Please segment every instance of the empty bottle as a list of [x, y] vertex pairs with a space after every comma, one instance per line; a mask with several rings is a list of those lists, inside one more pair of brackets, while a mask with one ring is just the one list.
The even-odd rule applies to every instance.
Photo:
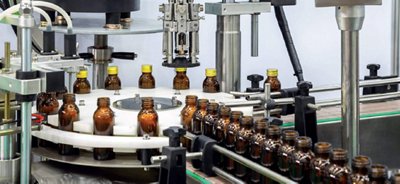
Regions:
[[207, 113], [202, 122], [202, 134], [211, 138], [213, 138], [213, 131], [214, 125], [218, 120], [219, 119], [218, 112], [219, 107], [218, 103], [212, 102], [207, 105]]
[[[181, 114], [181, 124], [185, 130], [190, 132], [191, 130], [191, 124], [193, 117], [194, 114], [197, 109], [197, 101], [198, 97], [194, 95], [187, 95], [186, 98], [185, 103], [186, 103], [185, 107], [182, 110], [180, 116]], [[182, 146], [187, 148], [188, 151], [191, 151], [191, 140], [187, 138], [183, 137], [181, 139]]]
[[[252, 131], [253, 123], [253, 118], [250, 116], [243, 116], [242, 119], [240, 126], [240, 130], [237, 133], [235, 139], [235, 152], [239, 155], [246, 157], [250, 156], [249, 155], [249, 147], [252, 135], [253, 135], [253, 129]], [[235, 167], [235, 176], [244, 181], [246, 181], [246, 176], [248, 173], [247, 168], [241, 164], [236, 162]]]
[[139, 88], [144, 89], [151, 89], [155, 88], [155, 79], [152, 74], [152, 65], [149, 65], [145, 64], [147, 65], [142, 65], [142, 74], [139, 79]]
[[210, 93], [216, 93], [220, 92], [220, 85], [218, 81], [216, 76], [217, 75], [216, 70], [216, 69], [207, 68], [209, 69], [206, 69], [206, 77], [204, 81], [203, 82], [203, 92]]
[[176, 75], [173, 80], [173, 89], [178, 90], [185, 90], [190, 88], [190, 81], [187, 75], [186, 74], [187, 69], [185, 68], [176, 68]]
[[291, 179], [298, 182], [305, 183], [310, 183], [310, 164], [311, 160], [315, 157], [314, 153], [311, 151], [312, 143], [311, 138], [304, 136], [303, 136], [296, 138], [295, 149], [295, 150], [292, 154], [290, 164], [290, 168], [289, 170]]
[[[233, 151], [234, 151], [235, 143], [235, 137], [240, 128], [241, 121], [243, 114], [241, 111], [232, 111], [231, 114], [231, 119], [229, 124], [227, 130], [225, 137], [225, 147], [230, 150]], [[225, 168], [229, 173], [233, 174], [235, 163], [233, 159], [227, 158], [225, 161]]]
[[199, 99], [197, 109], [194, 114], [193, 117], [191, 125], [191, 133], [193, 133], [195, 135], [201, 135], [202, 131], [202, 122], [204, 118], [207, 113], [207, 106], [209, 101], [206, 99]]
[[[142, 98], [142, 107], [137, 117], [138, 126], [137, 130], [139, 131], [137, 132], [138, 136], [145, 136], [145, 135], [157, 137], [159, 132], [158, 129], [159, 129], [158, 122], [158, 115], [154, 108], [154, 102], [153, 98], [149, 97], [146, 97]], [[142, 165], [149, 165], [151, 164], [150, 160], [151, 156], [153, 156], [157, 153], [157, 149], [139, 149], [141, 150], [137, 150], [137, 152], [138, 160], [142, 160]]]
[[38, 94], [36, 102], [36, 106], [37, 110], [39, 113], [43, 113], [47, 115], [53, 115], [58, 113], [59, 107], [59, 103], [55, 92], [52, 92], [48, 93], [42, 93]]
[[388, 179], [388, 170], [387, 166], [380, 164], [374, 164], [371, 166], [370, 183], [373, 184], [388, 184], [390, 183]]
[[348, 162], [347, 151], [343, 149], [339, 148], [335, 148], [330, 155], [330, 164], [325, 168], [324, 177], [324, 183], [329, 184], [346, 184], [351, 183], [351, 177], [350, 179], [351, 169], [347, 166]]
[[73, 92], [76, 94], [87, 94], [91, 92], [91, 87], [89, 81], [87, 80], [88, 72], [87, 70], [82, 70], [80, 71], [79, 71], [76, 77], [78, 77], [77, 78], [73, 85]]
[[213, 131], [214, 137], [218, 144], [222, 146], [225, 144], [225, 137], [230, 121], [231, 108], [229, 107], [224, 106], [220, 108], [220, 112], [219, 115], [220, 117], [218, 121], [214, 125]]
[[[60, 130], [73, 132], [73, 122], [78, 121], [79, 119], [79, 109], [77, 105], [75, 103], [76, 99], [74, 94], [73, 94], [68, 93], [64, 95], [63, 100], [63, 104], [59, 110], [58, 115], [59, 126], [58, 126]], [[59, 144], [59, 148], [58, 150], [60, 155], [71, 155], [74, 153], [73, 146], [71, 145]]]
[[289, 165], [291, 157], [292, 152], [295, 150], [295, 141], [298, 136], [299, 135], [297, 131], [291, 130], [286, 130], [282, 132], [282, 145], [278, 150], [278, 166], [279, 170], [283, 175], [288, 176], [289, 176]]
[[107, 70], [108, 71], [108, 75], [105, 81], [105, 89], [108, 90], [120, 90], [121, 88], [121, 81], [119, 77], [118, 76], [118, 67], [116, 66], [109, 66]]
[[264, 83], [264, 84], [269, 83], [271, 87], [271, 92], [277, 92], [281, 90], [281, 84], [278, 78], [278, 70], [276, 69], [268, 69], [267, 72], [267, 78]]
[[[251, 139], [249, 149], [250, 147], [250, 157], [254, 162], [259, 163], [260, 161], [263, 144], [264, 144], [266, 131], [268, 124], [267, 122], [262, 120], [257, 120], [254, 126], [254, 133]], [[251, 172], [250, 181], [253, 183], [259, 183], [261, 180], [261, 175], [258, 173], [254, 171]]]
[[371, 162], [369, 157], [361, 155], [357, 155], [359, 156], [355, 156], [352, 160], [352, 172], [351, 177], [352, 183], [359, 184], [366, 184], [370, 182], [370, 178], [369, 177], [371, 170]]
[[[263, 145], [261, 155], [261, 164], [266, 167], [272, 170], [277, 171], [278, 171], [278, 151], [281, 146], [282, 146], [282, 142], [280, 138], [281, 134], [281, 130], [279, 126], [275, 125], [269, 125], [267, 131], [267, 135], [265, 140], [262, 145]], [[277, 183], [272, 180], [272, 179], [265, 177], [263, 177], [263, 183]]]
[[[100, 97], [102, 98], [98, 98], [97, 105], [98, 107], [94, 113], [93, 117], [94, 125], [94, 135], [111, 136], [113, 135], [114, 118], [114, 114], [111, 108], [110, 107], [110, 99], [107, 97]], [[109, 160], [114, 158], [115, 156], [112, 148], [94, 148], [93, 151], [93, 155], [94, 159], [99, 160]]]
[[331, 153], [332, 149], [332, 147], [330, 143], [324, 142], [319, 142], [314, 145], [314, 149], [315, 157], [312, 161], [311, 159], [311, 166], [310, 164], [311, 169], [311, 173], [310, 177], [313, 184], [323, 184], [324, 180], [323, 179], [325, 169], [329, 164], [329, 157]]

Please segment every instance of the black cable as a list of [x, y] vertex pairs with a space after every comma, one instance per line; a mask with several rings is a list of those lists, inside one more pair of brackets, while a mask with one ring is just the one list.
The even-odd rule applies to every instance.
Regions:
[[297, 52], [295, 48], [288, 24], [283, 7], [281, 6], [274, 6], [275, 14], [278, 23], [283, 37], [285, 42], [288, 53], [295, 73], [294, 75], [298, 78], [298, 82], [303, 81], [304, 81], [302, 68], [299, 60]]

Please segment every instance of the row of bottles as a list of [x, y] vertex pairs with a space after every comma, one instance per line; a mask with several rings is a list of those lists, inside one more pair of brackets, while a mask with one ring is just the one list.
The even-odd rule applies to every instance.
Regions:
[[[319, 142], [314, 145], [314, 151], [312, 151], [312, 142], [309, 137], [299, 136], [298, 132], [293, 130], [287, 130], [281, 131], [280, 127], [275, 125], [269, 125], [265, 119], [254, 121], [251, 116], [243, 116], [243, 113], [239, 111], [233, 111], [228, 107], [220, 106], [214, 102], [210, 102], [206, 99], [199, 99], [193, 95], [186, 96], [186, 105], [181, 112], [181, 122], [184, 128], [193, 134], [198, 135], [202, 134], [214, 139], [220, 145], [238, 154], [248, 158], [261, 165], [284, 175], [299, 183], [334, 183], [338, 184], [355, 183], [387, 183], [387, 169], [385, 165], [376, 164], [371, 166], [371, 162], [369, 158], [365, 156], [357, 156], [353, 158], [351, 168], [348, 165], [347, 151], [339, 148], [332, 149], [331, 144], [326, 142]], [[222, 157], [216, 164], [232, 174], [246, 182], [255, 183], [275, 183], [273, 180], [263, 177], [255, 171], [250, 171], [245, 167], [226, 157]], [[182, 145], [186, 147], [190, 152], [190, 140], [182, 137]]]
[[[73, 123], [79, 120], [79, 115], [80, 113], [79, 108], [76, 104], [75, 94], [68, 93], [63, 95], [63, 103], [60, 108], [55, 93], [42, 93], [38, 95], [37, 106], [37, 112], [49, 115], [54, 115], [58, 113], [59, 130], [73, 132]], [[114, 117], [114, 113], [110, 107], [110, 99], [107, 97], [99, 97], [96, 105], [98, 106], [93, 115], [94, 131], [94, 135], [107, 136], [113, 136]], [[154, 102], [152, 97], [144, 97], [142, 100], [142, 108], [137, 117], [138, 122], [137, 135], [142, 136], [148, 135], [151, 136], [158, 136], [159, 131], [158, 120], [158, 115], [154, 108]], [[112, 148], [93, 148], [93, 157], [97, 160], [107, 160], [115, 158], [115, 155]], [[58, 152], [62, 155], [71, 155], [76, 154], [76, 150], [71, 145], [59, 144]]]
[[[91, 86], [88, 80], [87, 79], [88, 75], [88, 71], [86, 70], [80, 70], [77, 74], [76, 76], [77, 78], [73, 85], [73, 93], [78, 94], [89, 94], [91, 91]], [[118, 76], [118, 67], [116, 66], [109, 66], [107, 69], [108, 75], [105, 80], [105, 89], [108, 90], [120, 90], [121, 88], [121, 81], [119, 77]]]

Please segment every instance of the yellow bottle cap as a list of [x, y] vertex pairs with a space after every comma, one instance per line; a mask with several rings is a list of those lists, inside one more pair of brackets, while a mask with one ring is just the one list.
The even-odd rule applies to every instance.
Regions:
[[145, 65], [142, 65], [142, 73], [151, 73], [152, 71], [152, 65], [147, 64], [143, 64]]
[[118, 74], [118, 67], [116, 66], [109, 66], [107, 70], [109, 75], [114, 75]]
[[217, 73], [216, 69], [212, 68], [207, 68], [206, 71], [206, 76], [209, 77], [214, 77], [218, 74]]
[[175, 68], [176, 72], [186, 72], [188, 70], [185, 68], [176, 68], [176, 70]]
[[76, 78], [77, 77], [78, 78], [87, 78], [88, 74], [88, 71], [86, 70], [80, 70], [77, 74]]
[[266, 73], [267, 73], [267, 76], [276, 77], [278, 76], [278, 69], [268, 69]]

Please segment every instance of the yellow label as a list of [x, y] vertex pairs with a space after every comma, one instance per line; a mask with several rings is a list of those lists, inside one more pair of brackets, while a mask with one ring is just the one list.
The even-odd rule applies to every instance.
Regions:
[[151, 73], [152, 71], [152, 65], [147, 64], [143, 64], [145, 65], [142, 65], [142, 73]]
[[80, 70], [77, 74], [76, 78], [77, 77], [78, 78], [87, 78], [88, 74], [88, 71], [86, 70]]
[[109, 66], [107, 72], [108, 70], [108, 74], [110, 75], [114, 75], [118, 74], [118, 67], [116, 66]]
[[185, 68], [176, 68], [176, 70], [175, 68], [176, 72], [186, 72], [188, 70]]
[[207, 68], [206, 71], [206, 76], [209, 77], [213, 77], [217, 75], [216, 69], [212, 68]]
[[278, 76], [278, 69], [268, 69], [266, 73], [267, 73], [267, 76], [276, 77]]

